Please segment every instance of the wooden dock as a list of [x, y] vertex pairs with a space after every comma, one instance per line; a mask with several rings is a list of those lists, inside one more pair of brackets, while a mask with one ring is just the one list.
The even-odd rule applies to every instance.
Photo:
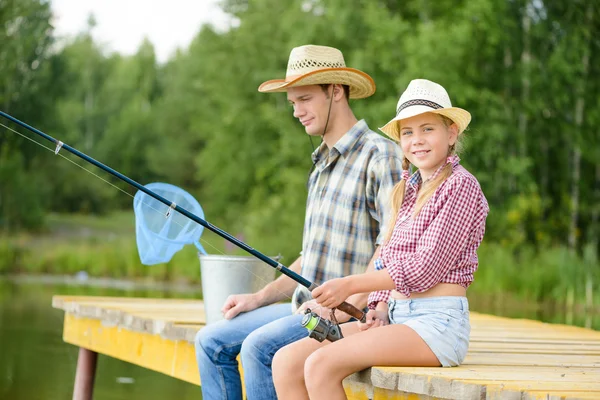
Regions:
[[[348, 399], [412, 399], [501, 399], [505, 400], [546, 399], [600, 399], [600, 332], [576, 327], [471, 313], [472, 334], [469, 352], [463, 365], [456, 368], [408, 368], [374, 367], [348, 377], [344, 382]], [[91, 399], [97, 354], [102, 354], [129, 362], [198, 385], [200, 381], [196, 364], [193, 340], [196, 333], [205, 323], [203, 301], [191, 300], [54, 296], [52, 306], [65, 311], [63, 340], [80, 348], [74, 399]]]

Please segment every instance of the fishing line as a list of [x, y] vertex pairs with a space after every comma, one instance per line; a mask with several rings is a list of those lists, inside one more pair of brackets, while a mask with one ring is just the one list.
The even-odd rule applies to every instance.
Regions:
[[[164, 204], [195, 222], [199, 224], [253, 255], [311, 291], [318, 287], [315, 283], [311, 282], [282, 264], [266, 256], [230, 234], [193, 214], [165, 198], [157, 194], [128, 177], [72, 147], [17, 119], [1, 111], [0, 115], [22, 127], [56, 144], [55, 154], [59, 154], [59, 152], [62, 148], [88, 162], [120, 179]], [[346, 313], [364, 322], [366, 314], [354, 306], [346, 302], [342, 302], [337, 308]]]
[[[58, 152], [56, 154], [99, 179], [132, 198], [134, 198], [134, 196], [105, 179], [97, 174]], [[1, 126], [10, 131], [15, 133], [28, 140], [51, 152], [56, 152], [51, 148], [46, 146], [7, 126], [0, 122], [0, 126]], [[200, 240], [209, 247], [221, 255], [227, 255], [217, 248], [205, 239], [200, 236]], [[242, 266], [245, 270], [253, 275], [265, 284], [271, 283], [247, 268]], [[159, 210], [146, 203], [143, 203], [148, 207], [163, 216], [163, 213]], [[291, 297], [278, 290], [276, 291], [286, 299], [291, 299]], [[175, 220], [172, 221], [181, 228], [185, 228], [180, 223]]]

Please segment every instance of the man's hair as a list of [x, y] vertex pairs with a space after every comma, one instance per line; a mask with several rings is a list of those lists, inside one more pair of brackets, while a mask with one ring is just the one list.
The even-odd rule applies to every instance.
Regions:
[[[343, 88], [345, 96], [347, 101], [349, 101], [350, 89], [351, 88], [347, 85], [341, 85]], [[328, 98], [329, 96], [328, 88], [334, 84], [319, 84], [319, 85], [325, 93]]]

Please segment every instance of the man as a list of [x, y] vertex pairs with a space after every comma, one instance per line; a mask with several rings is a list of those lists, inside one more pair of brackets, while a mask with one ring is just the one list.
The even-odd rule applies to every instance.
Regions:
[[[387, 214], [387, 204], [391, 190], [400, 177], [402, 168], [402, 157], [398, 146], [370, 130], [364, 120], [358, 121], [349, 105], [349, 98], [365, 98], [375, 93], [375, 84], [371, 77], [362, 71], [346, 67], [342, 52], [331, 47], [308, 45], [292, 49], [285, 79], [267, 81], [258, 87], [260, 92], [286, 92], [296, 116], [310, 136], [321, 136], [323, 141], [312, 155], [314, 166], [309, 178], [307, 203], [301, 256], [288, 267], [318, 285], [326, 280], [364, 272], [366, 268], [373, 269], [372, 263], [378, 256], [377, 245], [382, 241], [382, 224], [391, 217]], [[329, 310], [321, 309], [312, 301], [305, 303], [294, 315], [289, 303], [277, 303], [289, 299], [297, 285], [293, 280], [283, 275], [257, 293], [230, 296], [223, 307], [225, 319], [200, 330], [195, 342], [204, 399], [241, 399], [242, 390], [236, 357], [241, 354], [247, 399], [276, 399], [271, 370], [271, 363], [275, 352], [284, 346], [307, 336], [307, 330], [301, 326], [301, 311], [309, 306], [325, 317], [329, 316]], [[365, 308], [368, 293], [349, 297], [348, 302], [360, 308]], [[337, 311], [336, 316], [340, 322], [348, 322], [349, 316]]]

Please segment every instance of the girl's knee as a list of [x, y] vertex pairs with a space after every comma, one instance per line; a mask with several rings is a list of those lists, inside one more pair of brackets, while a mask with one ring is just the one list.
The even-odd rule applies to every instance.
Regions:
[[331, 357], [327, 355], [327, 348], [323, 348], [317, 350], [308, 357], [304, 365], [304, 376], [307, 388], [310, 392], [311, 387], [317, 388], [330, 378], [329, 374]]
[[275, 353], [275, 355], [273, 359], [272, 368], [273, 379], [276, 385], [295, 380], [302, 379], [303, 371], [302, 365], [294, 358], [293, 353], [288, 347], [284, 347]]

